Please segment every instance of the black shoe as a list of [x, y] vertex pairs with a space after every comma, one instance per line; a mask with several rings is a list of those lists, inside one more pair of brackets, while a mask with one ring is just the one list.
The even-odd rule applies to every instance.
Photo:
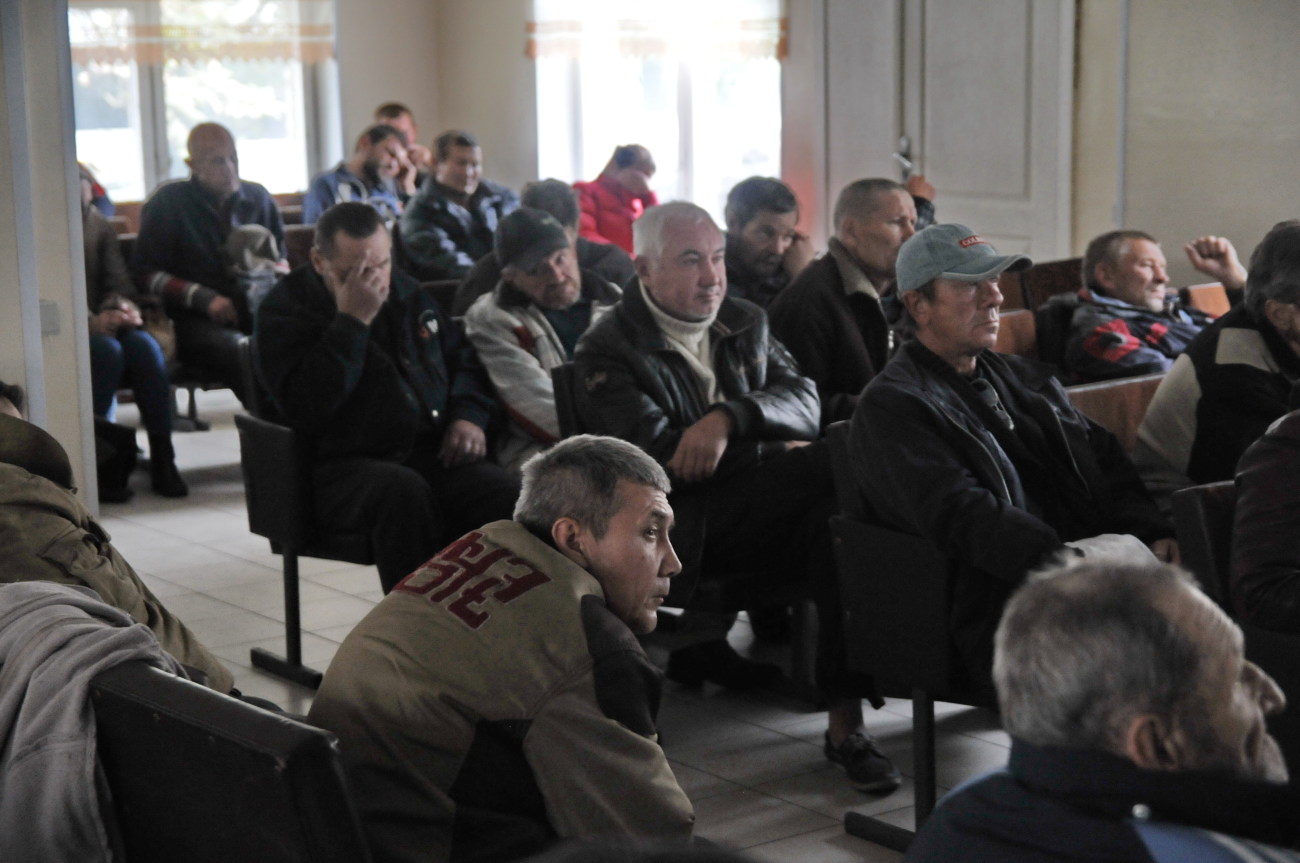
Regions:
[[828, 731], [824, 740], [824, 753], [828, 760], [845, 768], [850, 782], [855, 789], [866, 792], [890, 792], [901, 786], [901, 776], [898, 770], [879, 748], [874, 738], [862, 731], [857, 731], [848, 735], [839, 746], [832, 746]]
[[173, 461], [160, 461], [155, 459], [151, 461], [150, 467], [151, 485], [154, 492], [164, 497], [175, 498], [188, 496], [188, 488]]
[[123, 485], [122, 486], [108, 487], [100, 486], [98, 493], [98, 498], [101, 503], [125, 503], [131, 500], [134, 496], [134, 492], [129, 486]]
[[725, 640], [716, 640], [679, 649], [670, 654], [665, 675], [670, 679], [684, 685], [695, 686], [707, 681], [734, 690], [750, 690], [769, 687], [780, 681], [783, 675], [779, 667], [772, 664], [753, 661], [740, 656]]
[[789, 644], [791, 636], [791, 608], [787, 606], [767, 606], [747, 609], [747, 613], [755, 638], [761, 641], [774, 644]]

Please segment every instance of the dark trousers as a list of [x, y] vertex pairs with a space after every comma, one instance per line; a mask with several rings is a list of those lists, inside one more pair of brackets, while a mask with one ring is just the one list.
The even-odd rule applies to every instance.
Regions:
[[313, 471], [316, 516], [323, 526], [341, 531], [369, 533], [383, 590], [388, 593], [397, 583], [457, 537], [488, 522], [511, 518], [520, 487], [517, 478], [497, 465], [485, 462], [444, 469], [427, 446], [404, 463], [357, 457], [330, 460], [317, 465]]
[[[818, 441], [777, 455], [741, 473], [672, 495], [680, 524], [684, 516], [695, 523], [685, 526], [684, 538], [703, 537], [698, 557], [702, 584], [714, 578], [725, 582], [729, 593], [746, 594], [761, 602], [765, 593], [786, 586], [802, 586], [818, 607], [819, 625], [816, 683], [830, 698], [874, 695], [869, 679], [846, 671], [841, 601], [830, 538], [829, 518], [837, 510], [829, 454], [825, 441]], [[684, 561], [694, 553], [690, 548], [678, 549]]]
[[238, 352], [238, 345], [244, 334], [241, 330], [220, 324], [199, 313], [187, 312], [174, 318], [177, 346], [177, 357], [185, 367], [195, 370], [206, 380], [215, 380], [232, 389], [242, 402], [246, 404], [243, 381]]

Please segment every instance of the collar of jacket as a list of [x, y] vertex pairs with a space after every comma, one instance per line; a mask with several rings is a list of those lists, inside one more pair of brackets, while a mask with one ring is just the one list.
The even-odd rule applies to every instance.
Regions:
[[1119, 299], [1102, 294], [1085, 286], [1079, 289], [1077, 294], [1081, 302], [1090, 303], [1103, 307], [1123, 317], [1125, 312], [1130, 316], [1135, 314], [1158, 315], [1169, 317], [1175, 317], [1181, 306], [1176, 297], [1166, 297], [1163, 309], [1159, 312], [1155, 312], [1145, 307], [1136, 306]]
[[1295, 813], [1296, 794], [1290, 785], [1238, 779], [1224, 774], [1199, 771], [1158, 771], [1141, 769], [1125, 758], [1099, 750], [1035, 746], [1013, 738], [1008, 768], [1013, 777], [1029, 788], [1080, 808], [1099, 812], [1111, 818], [1127, 819], [1137, 804], [1149, 806], [1153, 818], [1185, 824], [1282, 845], [1291, 845], [1297, 837]]
[[1286, 340], [1272, 325], [1267, 319], [1257, 321], [1244, 304], [1230, 310], [1215, 323], [1222, 322], [1225, 327], [1244, 326], [1258, 329], [1268, 349], [1287, 378], [1293, 382], [1300, 381], [1300, 357]]
[[[639, 348], [645, 350], [673, 350], [655, 321], [648, 307], [643, 285], [638, 277], [632, 280], [624, 292], [618, 308], [623, 318], [631, 323], [636, 333]], [[763, 314], [762, 310], [751, 303], [724, 295], [722, 303], [710, 330], [710, 337], [715, 340], [726, 339], [739, 334], [753, 327]]]
[[[619, 289], [591, 270], [580, 270], [580, 299], [590, 300], [595, 304], [611, 305], [617, 302], [622, 295]], [[494, 297], [497, 305], [504, 309], [526, 307], [533, 304], [533, 300], [526, 293], [502, 279], [494, 290]]]
[[841, 278], [845, 295], [861, 293], [880, 301], [881, 294], [874, 282], [870, 279], [854, 259], [849, 251], [837, 237], [831, 237], [828, 242], [828, 253], [835, 262]]

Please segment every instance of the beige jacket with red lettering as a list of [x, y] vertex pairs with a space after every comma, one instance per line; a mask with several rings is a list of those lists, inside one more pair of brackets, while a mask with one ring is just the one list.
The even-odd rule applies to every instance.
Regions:
[[365, 829], [377, 862], [526, 857], [560, 837], [628, 836], [688, 839], [694, 820], [692, 805], [678, 785], [657, 740], [656, 724], [661, 678], [629, 629], [608, 610], [597, 580], [518, 523], [500, 521], [460, 538], [407, 578], [351, 631], [327, 672], [308, 719], [338, 735]]

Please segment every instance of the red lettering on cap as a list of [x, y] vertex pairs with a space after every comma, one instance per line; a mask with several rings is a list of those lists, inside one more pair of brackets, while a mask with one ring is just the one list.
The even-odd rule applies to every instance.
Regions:
[[966, 248], [978, 244], [985, 244], [985, 241], [977, 235], [972, 235], [959, 241], [959, 247]]

